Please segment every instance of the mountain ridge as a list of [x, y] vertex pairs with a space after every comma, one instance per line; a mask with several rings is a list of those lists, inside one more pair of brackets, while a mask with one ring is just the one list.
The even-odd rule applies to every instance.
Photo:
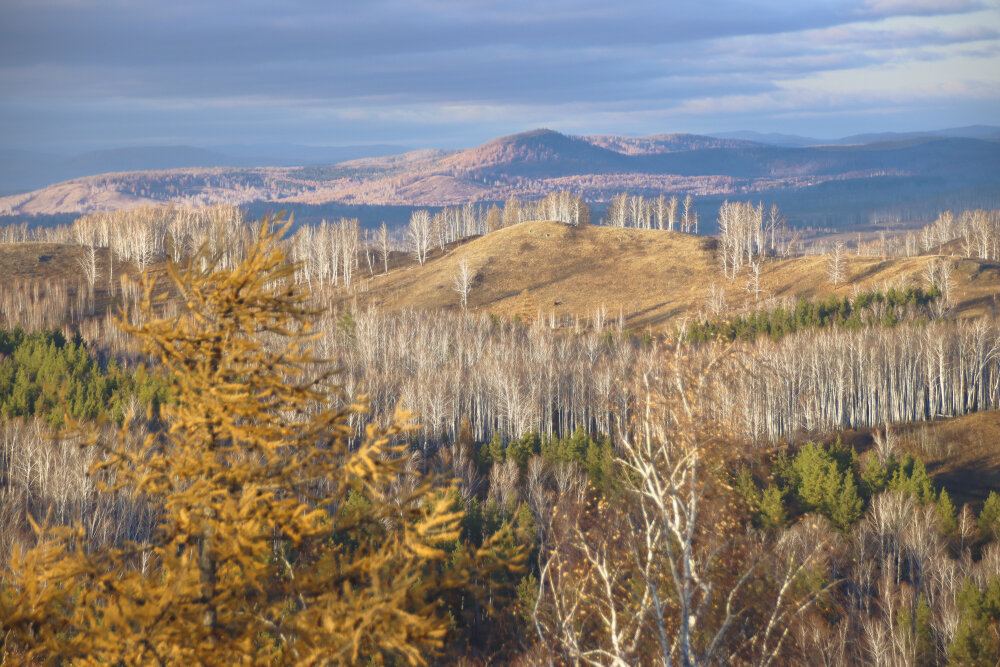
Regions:
[[745, 197], [778, 201], [822, 187], [829, 211], [819, 211], [820, 220], [872, 217], [874, 206], [897, 205], [919, 206], [929, 216], [961, 199], [963, 207], [997, 206], [1000, 199], [1000, 143], [992, 140], [946, 137], [932, 137], [885, 143], [790, 147], [699, 135], [665, 134], [634, 138], [612, 135], [570, 136], [545, 128], [497, 138], [466, 150], [423, 149], [387, 156], [362, 158], [327, 166], [202, 167], [109, 173], [74, 179], [26, 193], [0, 198], [0, 217], [42, 216], [174, 202], [190, 205], [225, 203], [290, 209], [328, 205], [375, 206], [437, 206], [502, 201], [511, 196], [531, 199], [557, 190], [570, 190], [599, 203], [622, 191], [653, 196], [661, 194], [717, 199]]

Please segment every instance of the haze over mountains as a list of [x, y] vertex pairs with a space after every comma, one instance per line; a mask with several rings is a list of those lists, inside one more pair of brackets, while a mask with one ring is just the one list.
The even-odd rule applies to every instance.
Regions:
[[740, 139], [781, 146], [797, 146], [842, 145], [908, 141], [927, 138], [970, 138], [992, 140], [1000, 139], [1000, 128], [986, 125], [975, 125], [963, 127], [914, 132], [890, 132], [859, 134], [841, 138], [828, 140], [789, 134], [773, 133], [762, 133], [751, 131], [738, 131], [723, 133], [715, 133], [709, 136], [724, 138]]
[[[848, 227], [888, 218], [904, 220], [931, 217], [940, 209], [997, 206], [1000, 199], [1000, 127], [975, 126], [919, 133], [863, 135], [813, 145], [808, 138], [737, 133], [718, 137], [684, 134], [627, 137], [610, 135], [570, 136], [544, 129], [502, 137], [468, 150], [423, 150], [397, 154], [391, 145], [329, 148], [270, 146], [274, 157], [253, 157], [267, 147], [232, 146], [216, 151], [186, 147], [104, 151], [46, 163], [21, 154], [5, 155], [0, 191], [15, 190], [17, 172], [23, 180], [46, 169], [109, 172], [79, 177], [26, 193], [0, 198], [0, 213], [9, 221], [80, 213], [172, 201], [193, 204], [226, 203], [293, 210], [300, 219], [332, 215], [348, 206], [365, 223], [377, 224], [385, 216], [382, 207], [442, 206], [474, 202], [497, 202], [512, 196], [531, 198], [562, 189], [578, 192], [592, 202], [607, 201], [614, 193], [695, 195], [707, 211], [724, 198], [763, 199], [781, 204], [793, 224]], [[342, 161], [366, 152], [370, 156]]]
[[228, 144], [205, 148], [181, 145], [175, 146], [141, 146], [98, 150], [72, 155], [59, 155], [21, 150], [0, 150], [0, 194], [9, 194], [37, 189], [62, 181], [110, 172], [159, 170], [194, 167], [240, 167], [330, 164], [365, 157], [390, 155], [406, 151], [405, 147], [392, 145], [323, 146], [304, 146], [292, 144]]

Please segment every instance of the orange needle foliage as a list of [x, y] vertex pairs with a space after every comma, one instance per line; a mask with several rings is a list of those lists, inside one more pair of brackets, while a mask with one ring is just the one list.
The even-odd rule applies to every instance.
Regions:
[[149, 435], [139, 447], [129, 446], [124, 435], [96, 469], [109, 472], [116, 490], [125, 488], [157, 509], [160, 521], [150, 543], [94, 548], [82, 527], [42, 530], [37, 548], [13, 556], [0, 590], [0, 642], [23, 647], [23, 659], [81, 664], [353, 664], [394, 658], [419, 665], [444, 646], [449, 622], [440, 598], [445, 591], [469, 587], [470, 575], [503, 567], [518, 568], [525, 555], [500, 546], [504, 534], [475, 551], [456, 548], [462, 515], [435, 479], [422, 478], [414, 485], [398, 484], [406, 472], [406, 444], [396, 437], [409, 431], [409, 414], [399, 413], [386, 429], [368, 424], [360, 441], [352, 444], [348, 418], [367, 412], [365, 398], [339, 409], [336, 373], [310, 351], [316, 312], [308, 307], [308, 294], [295, 285], [273, 221], [265, 220], [258, 238], [234, 269], [222, 269], [203, 251], [183, 268], [169, 267], [182, 307], [175, 317], [156, 317], [167, 296], [155, 297], [146, 278], [145, 324], [124, 327], [139, 338], [144, 352], [157, 358], [177, 400], [163, 409], [168, 429]]

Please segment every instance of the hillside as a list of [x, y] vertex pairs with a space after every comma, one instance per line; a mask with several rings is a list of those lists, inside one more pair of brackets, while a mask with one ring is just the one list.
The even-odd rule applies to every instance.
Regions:
[[[424, 267], [414, 263], [371, 279], [357, 297], [359, 304], [372, 304], [392, 308], [458, 308], [459, 299], [451, 284], [462, 259], [467, 260], [475, 277], [467, 308], [507, 316], [556, 316], [566, 322], [575, 317], [589, 318], [603, 305], [610, 320], [623, 312], [630, 328], [660, 330], [703, 311], [712, 283], [725, 290], [728, 304], [750, 308], [755, 302], [745, 288], [746, 274], [731, 282], [723, 279], [714, 255], [714, 239], [669, 232], [591, 226], [573, 227], [557, 222], [524, 222], [431, 254]], [[848, 296], [856, 286], [876, 288], [904, 279], [921, 285], [928, 257], [886, 260], [869, 257], [847, 257], [846, 283], [835, 290], [826, 278], [826, 256], [807, 256], [767, 262], [761, 276], [762, 306], [803, 297]], [[972, 260], [953, 260], [957, 316], [995, 315], [995, 295], [1000, 292], [1000, 267]]]
[[[920, 458], [926, 463], [928, 471], [935, 483], [947, 487], [957, 503], [971, 502], [978, 505], [984, 501], [990, 492], [1000, 488], [1000, 425], [1000, 412], [991, 410], [950, 418], [941, 418], [930, 421], [901, 425], [893, 429], [900, 449]], [[873, 445], [873, 429], [847, 430], [840, 435], [846, 444], [853, 447], [861, 454]]]

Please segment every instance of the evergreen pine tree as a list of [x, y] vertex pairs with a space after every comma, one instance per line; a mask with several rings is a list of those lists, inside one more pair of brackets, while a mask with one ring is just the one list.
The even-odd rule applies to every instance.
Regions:
[[995, 539], [1000, 532], [1000, 496], [995, 491], [991, 491], [988, 496], [980, 513], [977, 520], [977, 524], [982, 535], [985, 539], [990, 540]]

